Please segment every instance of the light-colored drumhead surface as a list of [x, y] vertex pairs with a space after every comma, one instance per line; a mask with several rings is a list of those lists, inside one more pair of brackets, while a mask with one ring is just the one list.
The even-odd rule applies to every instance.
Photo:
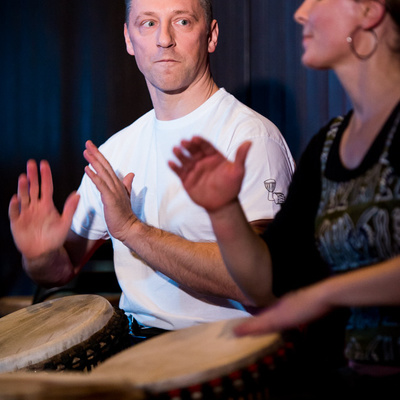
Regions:
[[131, 383], [117, 379], [99, 379], [84, 373], [71, 373], [41, 372], [37, 373], [29, 372], [14, 372], [0, 375], [0, 400], [86, 400], [90, 399], [97, 400], [142, 400], [146, 398], [145, 394], [141, 390], [134, 387]]
[[75, 295], [48, 301], [30, 306], [0, 318], [0, 372], [11, 372], [46, 360], [88, 339], [95, 333], [101, 330], [112, 317], [114, 310], [110, 303], [103, 297], [95, 295]]
[[243, 368], [259, 360], [266, 355], [275, 353], [283, 344], [280, 334], [238, 337], [233, 333], [233, 327], [244, 319], [235, 319], [200, 325], [164, 334], [132, 347], [110, 358], [93, 370], [92, 375], [105, 377], [116, 376], [130, 380], [137, 387], [155, 393], [159, 393], [178, 388], [183, 388], [212, 380]]

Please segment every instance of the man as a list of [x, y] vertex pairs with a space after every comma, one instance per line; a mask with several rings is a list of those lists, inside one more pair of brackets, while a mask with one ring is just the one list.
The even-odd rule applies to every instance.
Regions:
[[[294, 165], [285, 141], [272, 123], [248, 108], [215, 84], [210, 71], [209, 54], [215, 51], [218, 38], [218, 24], [212, 17], [210, 0], [133, 0], [127, 2], [127, 19], [124, 32], [128, 53], [134, 56], [147, 84], [154, 108], [130, 126], [110, 138], [99, 150], [89, 141], [83, 154], [89, 163], [78, 194], [74, 193], [67, 199], [62, 216], [53, 207], [51, 169], [45, 160], [41, 162], [41, 191], [36, 163], [28, 160], [27, 172], [19, 178], [18, 194], [11, 199], [9, 212], [14, 240], [22, 254], [25, 269], [31, 278], [43, 286], [62, 286], [76, 276], [94, 251], [106, 240], [111, 239], [113, 243], [115, 271], [122, 290], [120, 306], [127, 314], [138, 335], [146, 336], [145, 328], [151, 327], [166, 330], [180, 329], [194, 324], [249, 315], [244, 306], [252, 306], [231, 279], [222, 261], [207, 214], [190, 200], [177, 178], [167, 165], [173, 145], [196, 134], [205, 135], [225, 154], [233, 158], [238, 147], [245, 141], [252, 141], [253, 145], [248, 158], [248, 174], [243, 185], [241, 200], [247, 217], [255, 229], [262, 229], [279, 209], [279, 202], [289, 183]], [[264, 186], [265, 180], [272, 180], [274, 184], [268, 193]]]

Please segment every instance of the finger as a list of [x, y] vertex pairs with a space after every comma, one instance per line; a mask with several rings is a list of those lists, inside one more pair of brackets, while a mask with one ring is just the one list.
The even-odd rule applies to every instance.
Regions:
[[49, 163], [45, 160], [40, 161], [41, 184], [41, 198], [45, 201], [51, 201], [52, 203], [53, 193], [53, 182], [51, 170]]
[[196, 161], [205, 157], [219, 153], [213, 145], [209, 142], [203, 138], [199, 136], [195, 136], [189, 141], [183, 140], [181, 143], [184, 148], [190, 153], [192, 158], [196, 160]]
[[87, 175], [92, 181], [96, 186], [98, 190], [100, 190], [101, 184], [101, 180], [98, 176], [96, 172], [88, 165], [86, 166], [85, 166], [84, 170]]
[[204, 158], [205, 154], [202, 149], [202, 142], [205, 140], [200, 137], [193, 137], [190, 141], [186, 140], [182, 140], [181, 145], [182, 148], [189, 153], [191, 158], [198, 160], [202, 158]]
[[195, 160], [190, 156], [186, 154], [185, 153], [180, 147], [175, 147], [173, 150], [173, 152], [176, 157], [180, 162], [181, 164], [181, 168], [184, 170], [190, 169], [193, 167], [194, 163]]
[[172, 170], [179, 176], [180, 168], [174, 161], [170, 160], [169, 159], [168, 164], [169, 168]]
[[235, 334], [239, 336], [253, 335], [257, 335], [270, 333], [277, 332], [277, 327], [276, 327], [269, 323], [268, 318], [268, 314], [265, 313], [260, 316], [254, 317], [250, 317], [244, 322], [236, 326], [234, 329]]
[[113, 170], [109, 162], [108, 161], [95, 145], [89, 139], [86, 143], [86, 149], [84, 152], [85, 157], [89, 163], [98, 163], [101, 168], [102, 169], [113, 172]]
[[181, 166], [177, 164], [173, 161], [168, 161], [168, 165], [176, 174], [182, 181], [186, 175], [184, 170]]
[[31, 202], [35, 202], [38, 200], [39, 196], [39, 191], [40, 193], [39, 186], [38, 171], [36, 162], [32, 159], [27, 161], [27, 176], [28, 182], [29, 188], [28, 186], [30, 200]]
[[100, 152], [98, 148], [91, 140], [87, 140], [85, 144], [85, 150], [87, 155], [91, 158], [101, 158], [103, 157], [105, 159], [101, 152]]
[[12, 223], [19, 217], [20, 213], [20, 204], [18, 198], [19, 197], [15, 194], [14, 194], [11, 199], [9, 205], [9, 218], [11, 223]]
[[[87, 175], [95, 185], [100, 192], [109, 191], [110, 189], [109, 185], [105, 182], [103, 178], [106, 174], [104, 172], [100, 175], [98, 172], [99, 168], [97, 165], [97, 170], [95, 170], [95, 165], [94, 167], [95, 162], [90, 162], [90, 165], [88, 165], [84, 168], [85, 172]], [[110, 185], [113, 186], [113, 184]]]
[[108, 197], [113, 195], [114, 192], [115, 194], [115, 187], [114, 183], [108, 183], [102, 178], [104, 174], [100, 176], [100, 175], [93, 170], [90, 166], [86, 166], [84, 170], [87, 175], [91, 180], [101, 194]]
[[[93, 168], [95, 172], [108, 187], [112, 189], [116, 186], [119, 180], [108, 161], [93, 143], [90, 140], [86, 142], [86, 148], [83, 154], [85, 158]], [[99, 184], [103, 184], [99, 180], [98, 181]]]
[[17, 194], [19, 203], [22, 210], [29, 206], [30, 202], [29, 191], [29, 185], [28, 180], [26, 174], [22, 174], [19, 176], [18, 183], [18, 190]]
[[193, 138], [193, 142], [199, 146], [204, 156], [209, 156], [217, 154], [221, 154], [222, 158], [223, 157], [222, 155], [211, 143], [204, 139], [200, 137], [197, 136]]
[[235, 164], [240, 165], [238, 166], [244, 167], [246, 158], [252, 144], [250, 141], [245, 141], [238, 149], [235, 158]]
[[73, 216], [77, 208], [79, 202], [80, 196], [76, 192], [72, 192], [68, 197], [64, 205], [62, 216], [62, 218], [68, 226], [71, 226]]

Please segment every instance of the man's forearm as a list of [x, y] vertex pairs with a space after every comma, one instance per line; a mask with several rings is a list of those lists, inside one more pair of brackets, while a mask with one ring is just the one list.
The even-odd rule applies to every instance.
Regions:
[[253, 305], [243, 294], [235, 283], [226, 269], [217, 244], [213, 242], [193, 242], [176, 235], [154, 227], [149, 226], [138, 221], [133, 228], [131, 234], [124, 244], [128, 247], [154, 269], [162, 273], [188, 289], [204, 294], [232, 299], [247, 305]]

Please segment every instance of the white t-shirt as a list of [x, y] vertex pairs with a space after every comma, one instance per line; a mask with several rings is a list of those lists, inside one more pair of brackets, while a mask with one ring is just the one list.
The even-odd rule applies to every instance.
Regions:
[[[241, 103], [221, 88], [217, 93], [192, 113], [173, 121], [158, 121], [153, 109], [131, 125], [114, 135], [101, 146], [100, 150], [108, 160], [119, 177], [123, 177], [131, 172], [135, 173], [132, 188], [131, 202], [134, 213], [145, 223], [194, 241], [216, 241], [207, 213], [202, 208], [194, 204], [185, 191], [179, 179], [166, 163], [174, 157], [171, 149], [183, 139], [189, 139], [198, 134], [211, 142], [226, 156], [233, 159], [240, 144], [250, 139], [253, 143], [247, 158], [246, 173], [240, 196], [241, 203], [249, 221], [272, 218], [280, 208], [279, 201], [286, 193], [294, 168], [294, 162], [286, 144], [277, 127], [268, 120]], [[111, 237], [113, 243], [115, 271], [122, 290], [120, 306], [128, 314], [132, 314], [141, 324], [171, 330], [183, 328], [200, 323], [249, 315], [242, 305], [234, 301], [191, 293], [169, 278], [151, 268], [119, 241]], [[72, 230], [81, 236], [94, 240], [110, 238], [104, 218], [102, 202], [98, 190], [85, 174], [79, 189], [81, 198], [72, 223]], [[274, 184], [266, 189], [265, 180], [273, 180]]]

